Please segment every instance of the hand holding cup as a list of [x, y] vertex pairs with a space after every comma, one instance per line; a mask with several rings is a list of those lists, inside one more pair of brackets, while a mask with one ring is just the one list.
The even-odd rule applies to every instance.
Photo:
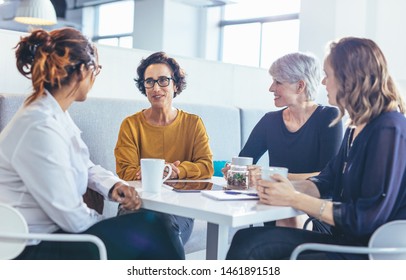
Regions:
[[288, 173], [288, 169], [283, 167], [275, 167], [271, 166], [273, 167], [261, 168], [261, 180], [257, 180], [257, 189], [259, 198], [261, 203], [276, 205], [280, 206], [284, 205], [285, 206], [289, 205], [289, 199], [291, 195], [295, 190], [287, 178]]

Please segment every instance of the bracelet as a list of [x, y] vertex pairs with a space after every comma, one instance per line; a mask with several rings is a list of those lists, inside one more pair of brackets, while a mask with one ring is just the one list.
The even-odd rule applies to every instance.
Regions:
[[317, 220], [321, 221], [321, 218], [326, 206], [326, 202], [327, 203], [324, 199], [321, 205], [319, 210], [319, 214], [317, 218]]

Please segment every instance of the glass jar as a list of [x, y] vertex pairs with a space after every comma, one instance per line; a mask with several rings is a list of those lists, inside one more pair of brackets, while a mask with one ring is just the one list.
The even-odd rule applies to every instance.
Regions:
[[239, 165], [231, 165], [229, 170], [227, 172], [227, 177], [226, 175], [227, 181], [227, 188], [230, 189], [240, 190], [244, 190], [248, 189], [249, 185], [248, 187], [249, 178], [248, 176], [249, 174], [247, 166]]
[[248, 176], [249, 180], [248, 181], [249, 188], [253, 190], [256, 190], [258, 185], [258, 180], [261, 180], [262, 167], [257, 165], [248, 165], [247, 167], [249, 175]]

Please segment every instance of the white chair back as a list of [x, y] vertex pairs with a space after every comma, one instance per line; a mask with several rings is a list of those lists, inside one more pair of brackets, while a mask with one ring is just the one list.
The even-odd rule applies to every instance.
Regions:
[[370, 253], [369, 256], [370, 259], [379, 260], [387, 260], [389, 259], [406, 260], [406, 252], [399, 250], [399, 252], [396, 252], [396, 248], [406, 248], [406, 220], [395, 220], [387, 223], [378, 228], [373, 234], [370, 239], [369, 244], [369, 248], [393, 248], [393, 253]]
[[28, 227], [25, 219], [20, 212], [11, 206], [1, 203], [0, 204], [0, 260], [5, 259], [13, 259], [19, 255], [25, 248], [27, 240], [40, 240], [47, 241], [70, 242], [89, 242], [95, 244], [99, 251], [99, 255], [100, 259], [105, 260], [107, 259], [107, 251], [105, 245], [101, 239], [95, 235], [85, 234], [74, 234], [52, 233], [29, 233]]
[[28, 234], [28, 227], [26, 222], [23, 216], [14, 208], [8, 205], [0, 203], [0, 259], [12, 259], [18, 256], [24, 249], [26, 245], [26, 240], [20, 239], [11, 239], [8, 237], [18, 234]]
[[368, 254], [369, 259], [380, 260], [406, 260], [406, 220], [395, 220], [382, 225], [374, 232], [369, 241], [368, 247], [335, 245], [315, 243], [305, 243], [298, 246], [293, 250], [290, 260], [296, 260], [301, 253], [305, 251], [311, 250], [329, 252], [363, 254]]

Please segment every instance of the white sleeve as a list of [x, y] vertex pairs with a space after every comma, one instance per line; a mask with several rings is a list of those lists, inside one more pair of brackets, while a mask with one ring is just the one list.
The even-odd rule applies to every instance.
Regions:
[[[39, 125], [33, 125], [25, 130], [25, 132], [20, 138], [15, 150], [11, 161], [13, 166], [20, 176], [29, 191], [38, 204], [49, 217], [62, 229], [69, 232], [82, 232], [103, 218], [95, 211], [87, 207], [83, 200], [80, 190], [84, 186], [78, 186], [78, 178], [82, 179], [83, 183], [87, 185], [87, 167], [84, 162], [83, 167], [73, 166], [70, 148], [71, 143], [64, 133], [55, 125], [48, 121], [47, 123]], [[79, 173], [82, 169], [84, 174]]]
[[89, 188], [94, 190], [103, 195], [105, 199], [108, 199], [108, 193], [111, 188], [115, 184], [118, 182], [123, 182], [123, 183], [128, 185], [126, 182], [120, 179], [112, 173], [112, 172], [105, 169], [99, 165], [94, 165], [89, 159], [89, 169], [88, 186]]

